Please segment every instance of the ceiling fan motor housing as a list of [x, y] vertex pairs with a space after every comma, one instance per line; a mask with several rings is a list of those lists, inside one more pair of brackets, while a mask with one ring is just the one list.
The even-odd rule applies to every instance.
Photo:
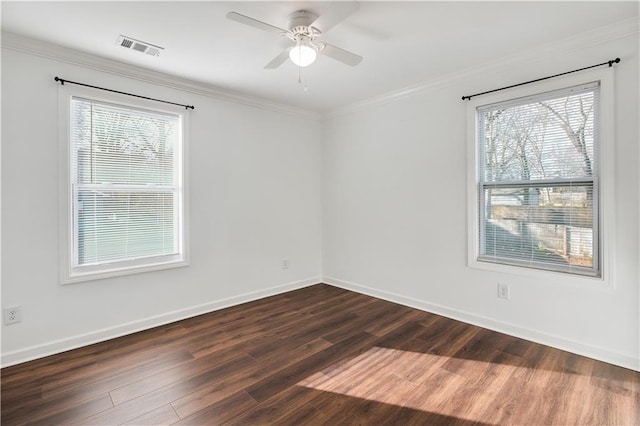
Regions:
[[316, 28], [310, 25], [318, 19], [318, 15], [310, 11], [300, 10], [289, 15], [288, 27], [293, 35], [302, 35], [312, 39], [322, 34], [318, 28]]

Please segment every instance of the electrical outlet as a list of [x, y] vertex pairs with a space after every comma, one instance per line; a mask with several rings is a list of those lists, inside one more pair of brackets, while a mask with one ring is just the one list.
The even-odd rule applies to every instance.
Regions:
[[282, 269], [288, 269], [289, 267], [289, 259], [285, 258], [283, 258], [281, 262], [281, 265]]
[[7, 325], [20, 322], [21, 320], [21, 311], [20, 306], [13, 306], [15, 307], [10, 307], [4, 308], [4, 319], [5, 325]]
[[509, 289], [509, 285], [507, 284], [501, 283], [497, 283], [497, 297], [500, 298], [504, 299], [508, 299], [510, 298]]

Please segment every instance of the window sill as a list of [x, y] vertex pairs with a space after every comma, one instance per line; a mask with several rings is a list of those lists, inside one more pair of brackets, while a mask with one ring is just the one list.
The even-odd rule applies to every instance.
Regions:
[[189, 261], [183, 258], [178, 259], [141, 265], [134, 265], [114, 267], [108, 269], [104, 268], [97, 270], [94, 268], [82, 268], [82, 270], [77, 269], [61, 276], [60, 284], [65, 285], [122, 276], [141, 273], [184, 267], [189, 266]]
[[611, 287], [610, 282], [606, 275], [602, 276], [593, 276], [546, 270], [534, 268], [504, 264], [475, 260], [469, 260], [467, 267], [473, 269], [525, 277], [533, 278], [547, 282], [556, 282], [568, 285], [578, 285], [583, 286], [586, 284], [602, 287]]

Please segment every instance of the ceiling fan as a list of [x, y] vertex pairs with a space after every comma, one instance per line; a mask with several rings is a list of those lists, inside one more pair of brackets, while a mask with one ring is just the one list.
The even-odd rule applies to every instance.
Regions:
[[288, 18], [288, 30], [283, 29], [236, 12], [230, 12], [225, 16], [231, 20], [269, 32], [276, 33], [289, 39], [289, 45], [265, 66], [266, 69], [275, 69], [284, 63], [287, 59], [291, 59], [293, 63], [300, 67], [306, 67], [315, 61], [318, 52], [342, 63], [352, 66], [359, 64], [363, 58], [358, 55], [328, 43], [317, 41], [321, 36], [357, 10], [359, 6], [357, 2], [336, 2], [326, 14], [320, 16], [309, 10], [299, 10], [290, 14]]

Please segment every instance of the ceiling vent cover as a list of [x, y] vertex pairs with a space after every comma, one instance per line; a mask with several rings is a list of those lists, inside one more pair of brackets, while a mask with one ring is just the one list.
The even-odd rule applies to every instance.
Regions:
[[161, 51], [165, 48], [155, 45], [128, 37], [123, 35], [120, 35], [117, 40], [116, 44], [121, 46], [125, 48], [134, 50], [154, 56], [159, 56]]

